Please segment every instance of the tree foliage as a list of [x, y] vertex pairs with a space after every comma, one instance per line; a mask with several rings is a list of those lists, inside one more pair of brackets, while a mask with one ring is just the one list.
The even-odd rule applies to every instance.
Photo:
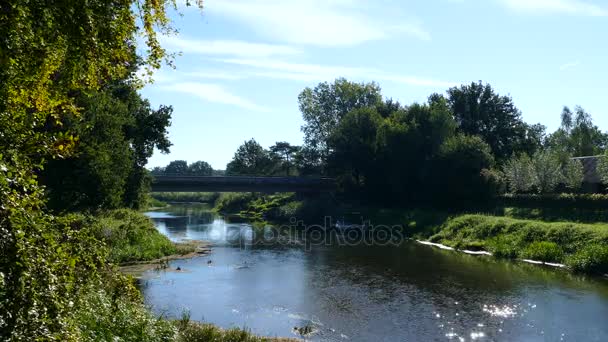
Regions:
[[48, 206], [55, 210], [112, 209], [122, 207], [139, 208], [143, 203], [148, 187], [148, 175], [144, 168], [155, 147], [165, 153], [169, 152], [170, 143], [167, 136], [167, 127], [170, 122], [172, 107], [162, 106], [157, 110], [151, 109], [149, 102], [142, 99], [132, 85], [122, 82], [101, 91], [82, 95], [77, 102], [82, 111], [78, 117], [65, 118], [61, 129], [77, 134], [78, 140], [73, 153], [67, 158], [50, 160], [41, 173], [41, 182], [46, 188], [49, 199]]
[[548, 147], [563, 154], [571, 155], [576, 157], [585, 156], [592, 156], [602, 154], [606, 149], [608, 142], [608, 134], [603, 133], [593, 122], [591, 115], [585, 111], [582, 107], [576, 105], [574, 113], [568, 107], [564, 107], [561, 116], [562, 123], [560, 128], [548, 137], [547, 142]]
[[197, 176], [209, 176], [213, 175], [213, 171], [214, 171], [210, 164], [204, 161], [198, 161], [188, 165], [188, 172], [186, 172], [190, 175]]
[[272, 169], [274, 165], [273, 161], [268, 151], [263, 148], [255, 139], [251, 139], [246, 141], [237, 149], [231, 162], [227, 163], [226, 172], [229, 175], [267, 175], [272, 174]]
[[114, 80], [128, 79], [133, 69], [136, 35], [142, 35], [148, 51], [142, 62], [144, 69], [158, 68], [167, 55], [157, 41], [157, 32], [168, 33], [173, 31], [166, 11], [177, 4], [168, 0], [116, 1], [30, 1], [8, 0], [0, 3], [0, 151], [0, 340], [76, 340], [71, 336], [67, 317], [70, 311], [70, 303], [88, 278], [98, 275], [100, 264], [95, 247], [82, 230], [72, 229], [69, 223], [59, 223], [41, 211], [43, 194], [37, 182], [37, 174], [47, 159], [68, 157], [79, 139], [71, 132], [61, 129], [67, 120], [81, 114], [77, 102], [81, 94], [98, 91]]
[[510, 97], [498, 95], [490, 85], [479, 82], [452, 88], [447, 91], [447, 99], [460, 131], [469, 135], [478, 135], [489, 144], [496, 159], [501, 161], [505, 160], [515, 153], [532, 153], [537, 149], [544, 130], [541, 126], [530, 126], [522, 120], [521, 113], [517, 108]]
[[342, 78], [338, 78], [332, 83], [324, 82], [319, 84], [314, 88], [307, 88], [302, 91], [298, 98], [299, 106], [303, 116], [305, 123], [302, 128], [306, 145], [313, 149], [317, 150], [323, 160], [328, 154], [328, 141], [333, 132], [343, 117], [354, 109], [368, 107], [374, 107], [383, 101], [380, 92], [380, 87], [375, 83], [354, 83]]
[[518, 156], [514, 156], [505, 163], [504, 168], [504, 172], [511, 192], [516, 193], [525, 193], [530, 192], [534, 184], [534, 168], [532, 159], [525, 153]]

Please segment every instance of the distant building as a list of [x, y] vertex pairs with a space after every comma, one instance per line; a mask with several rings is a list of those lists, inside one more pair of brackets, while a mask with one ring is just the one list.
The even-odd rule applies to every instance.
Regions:
[[584, 175], [584, 185], [583, 187], [586, 192], [600, 192], [603, 190], [601, 186], [602, 182], [597, 169], [598, 161], [601, 156], [588, 156], [584, 157], [576, 157], [572, 159], [581, 161], [583, 165]]

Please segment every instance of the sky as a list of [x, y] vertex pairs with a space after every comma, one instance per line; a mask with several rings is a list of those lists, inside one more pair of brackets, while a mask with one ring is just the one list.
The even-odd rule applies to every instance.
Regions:
[[154, 75], [154, 82], [140, 91], [154, 106], [171, 105], [174, 109], [169, 135], [173, 144], [170, 155], [155, 152], [147, 167], [163, 166], [174, 160], [207, 161], [216, 169], [224, 169], [240, 144], [253, 137], [266, 148], [279, 140], [301, 145], [303, 138], [300, 128], [303, 123], [296, 98], [304, 88], [341, 77], [358, 82], [376, 81], [381, 87], [383, 95], [406, 104], [425, 101], [432, 92], [444, 93], [450, 87], [481, 80], [492, 85], [499, 94], [511, 96], [527, 123], [544, 123], [550, 133], [558, 128], [562, 106], [580, 105], [588, 111], [602, 130], [608, 130], [608, 38], [608, 1], [593, 0], [431, 0], [409, 1], [386, 0], [205, 0], [203, 12], [197, 8], [180, 5], [179, 14], [173, 15], [179, 34], [161, 37], [161, 42], [168, 51], [181, 53], [174, 60], [175, 69], [164, 67]]

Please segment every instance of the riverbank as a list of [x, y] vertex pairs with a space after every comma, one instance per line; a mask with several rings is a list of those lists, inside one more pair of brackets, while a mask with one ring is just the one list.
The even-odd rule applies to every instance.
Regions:
[[346, 217], [352, 220], [368, 221], [376, 225], [401, 226], [404, 237], [441, 244], [459, 250], [465, 250], [504, 259], [532, 260], [547, 264], [565, 265], [572, 272], [600, 275], [608, 275], [608, 222], [593, 222], [593, 218], [583, 219], [594, 223], [581, 223], [560, 219], [571, 217], [567, 209], [562, 209], [561, 217], [552, 212], [552, 221], [541, 220], [542, 214], [538, 214], [536, 219], [511, 217], [523, 213], [543, 213], [539, 209], [505, 208], [489, 210], [485, 213], [477, 213], [463, 210], [451, 212], [433, 209], [390, 209], [332, 202], [322, 197], [301, 200], [290, 194], [261, 195], [251, 194], [231, 194], [219, 196], [215, 209], [230, 217], [254, 221], [268, 221], [275, 224], [293, 223], [293, 219], [310, 224], [322, 223], [325, 216], [333, 217], [333, 223]]
[[288, 341], [290, 339], [260, 337], [253, 335], [244, 329], [222, 329], [213, 325], [190, 321], [187, 312], [178, 321], [155, 316], [144, 303], [140, 292], [133, 279], [149, 269], [166, 267], [169, 261], [197, 257], [211, 252], [209, 243], [199, 241], [193, 241], [185, 243], [174, 243], [158, 232], [151, 220], [138, 211], [124, 209], [120, 209], [89, 214], [71, 214], [61, 218], [82, 234], [80, 238], [90, 243], [87, 252], [100, 258], [95, 263], [102, 262], [96, 266], [92, 260], [83, 259], [75, 262], [91, 264], [89, 273], [73, 274], [74, 279], [79, 285], [79, 290], [71, 300], [67, 320], [68, 324], [63, 330], [60, 340], [123, 341], [172, 341], [176, 342], [197, 341]]
[[173, 243], [176, 247], [177, 253], [160, 258], [149, 260], [141, 261], [127, 262], [120, 264], [119, 268], [122, 273], [137, 279], [141, 278], [144, 273], [151, 270], [167, 270], [169, 262], [176, 260], [189, 259], [209, 255], [211, 252], [211, 244], [204, 241], [193, 241], [195, 240], [181, 243]]

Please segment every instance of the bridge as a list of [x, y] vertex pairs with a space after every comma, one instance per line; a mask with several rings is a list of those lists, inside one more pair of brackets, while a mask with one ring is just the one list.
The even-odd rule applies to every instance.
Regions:
[[151, 186], [151, 192], [287, 192], [310, 193], [333, 192], [336, 187], [335, 179], [322, 177], [273, 177], [251, 176], [197, 176], [175, 175], [154, 175]]

